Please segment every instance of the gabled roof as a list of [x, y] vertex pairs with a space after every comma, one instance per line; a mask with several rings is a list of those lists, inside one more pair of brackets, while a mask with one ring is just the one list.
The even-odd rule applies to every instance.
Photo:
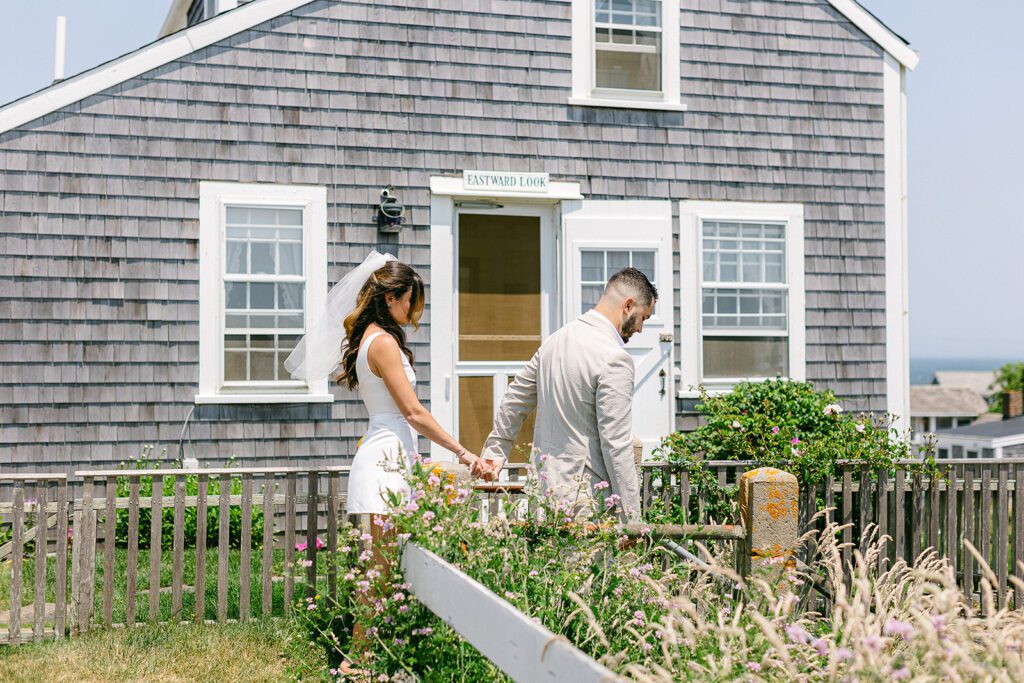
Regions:
[[994, 422], [978, 423], [954, 429], [936, 432], [937, 436], [954, 437], [962, 437], [984, 439], [999, 439], [1020, 436], [1024, 441], [1024, 417], [1018, 417]]
[[963, 387], [950, 387], [930, 385], [916, 385], [910, 387], [910, 399], [911, 415], [915, 417], [921, 416], [930, 417], [945, 417], [976, 416], [987, 411], [988, 405], [981, 394], [971, 389]]
[[[309, 0], [253, 0], [193, 26], [178, 31], [125, 55], [0, 107], [0, 134], [8, 131], [156, 68], [313, 1]], [[838, 11], [879, 45], [886, 52], [908, 69], [913, 69], [920, 59], [906, 42], [853, 0], [826, 0]], [[174, 3], [171, 9], [173, 14], [180, 3]]]
[[996, 380], [996, 371], [935, 371], [933, 385], [950, 388], [969, 388], [985, 397], [990, 396], [999, 389], [993, 387]]

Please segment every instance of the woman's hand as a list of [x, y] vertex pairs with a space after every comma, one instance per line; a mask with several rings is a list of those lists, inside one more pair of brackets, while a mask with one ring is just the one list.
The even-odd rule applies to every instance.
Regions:
[[497, 473], [491, 465], [492, 461], [486, 460], [466, 450], [464, 450], [458, 457], [460, 463], [468, 467], [472, 476], [483, 479], [486, 481], [493, 481], [497, 479]]

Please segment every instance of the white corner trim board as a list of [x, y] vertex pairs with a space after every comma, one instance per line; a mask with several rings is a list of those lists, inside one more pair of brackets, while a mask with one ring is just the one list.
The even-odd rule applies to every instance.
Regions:
[[894, 58], [886, 54], [883, 69], [884, 127], [885, 294], [886, 340], [886, 395], [887, 411], [897, 416], [896, 426], [901, 431], [909, 427], [910, 407], [909, 360], [907, 174], [905, 67]]
[[248, 3], [236, 9], [156, 41], [118, 58], [20, 99], [0, 108], [0, 134], [163, 65], [311, 2], [313, 0], [261, 0]]

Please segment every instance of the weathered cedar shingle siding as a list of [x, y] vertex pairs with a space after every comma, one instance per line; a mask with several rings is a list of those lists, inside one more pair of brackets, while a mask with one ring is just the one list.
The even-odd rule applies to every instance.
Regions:
[[[566, 104], [570, 86], [570, 4], [566, 1], [395, 0], [387, 2], [315, 2], [0, 136], [0, 463], [24, 469], [107, 463], [135, 456], [143, 444], [155, 443], [176, 455], [184, 421], [189, 415], [190, 450], [206, 461], [234, 454], [249, 461], [323, 463], [349, 458], [364, 424], [364, 408], [345, 394], [331, 406], [193, 406], [198, 380], [198, 181], [205, 180], [315, 184], [328, 186], [329, 276], [331, 282], [380, 242], [429, 277], [429, 176], [471, 168], [545, 172], [580, 183], [583, 194], [591, 199], [689, 199], [801, 202], [806, 210], [807, 366], [809, 377], [842, 395], [849, 409], [885, 410], [885, 362], [882, 59], [880, 48], [823, 1], [682, 0], [682, 113], [573, 107]], [[381, 238], [368, 221], [380, 186], [393, 183], [411, 211], [401, 238]], [[428, 397], [429, 313], [415, 336], [421, 397]]]

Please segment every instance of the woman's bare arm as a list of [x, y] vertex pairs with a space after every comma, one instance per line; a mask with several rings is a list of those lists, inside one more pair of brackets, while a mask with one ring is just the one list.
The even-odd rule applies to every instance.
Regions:
[[402, 360], [402, 351], [394, 338], [387, 334], [376, 339], [368, 350], [368, 363], [371, 370], [382, 378], [396, 405], [409, 423], [418, 433], [457, 455], [466, 454], [459, 458], [463, 463], [471, 466], [474, 474], [480, 476], [485, 472], [477, 455], [468, 452], [459, 442], [440, 426], [430, 413], [421, 403], [406, 375]]

